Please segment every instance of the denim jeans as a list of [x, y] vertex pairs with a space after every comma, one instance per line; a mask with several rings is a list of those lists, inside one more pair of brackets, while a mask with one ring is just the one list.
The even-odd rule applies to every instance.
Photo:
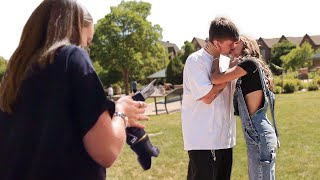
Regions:
[[[246, 103], [242, 92], [240, 87], [241, 79], [237, 80], [237, 86], [234, 99], [236, 103], [237, 109], [241, 118], [242, 128], [244, 136], [246, 142], [248, 159], [248, 171], [250, 180], [264, 180], [275, 179], [275, 167], [276, 151], [278, 140], [277, 131], [275, 122], [275, 118], [273, 121], [275, 127], [274, 129], [272, 125], [268, 119], [266, 114], [268, 107], [268, 97], [271, 104], [272, 117], [274, 118], [274, 94], [267, 89], [265, 83], [264, 78], [261, 78], [262, 86], [264, 93], [264, 104], [262, 108], [261, 108], [251, 116], [249, 115]], [[261, 71], [259, 67], [260, 77], [265, 77]]]

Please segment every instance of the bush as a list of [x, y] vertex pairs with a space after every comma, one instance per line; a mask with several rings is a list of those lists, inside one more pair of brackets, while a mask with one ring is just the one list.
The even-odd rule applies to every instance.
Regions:
[[275, 86], [273, 92], [276, 94], [280, 94], [282, 91], [282, 87], [280, 86]]
[[277, 76], [282, 74], [283, 70], [283, 68], [272, 63], [270, 63], [270, 70], [271, 70], [273, 74], [277, 75]]
[[283, 87], [283, 85], [282, 76], [273, 76], [273, 81], [275, 86], [278, 86]]
[[314, 83], [319, 85], [320, 87], [320, 77], [318, 76], [316, 76], [313, 80]]
[[113, 84], [112, 86], [114, 91], [114, 95], [118, 95], [123, 94], [122, 92], [121, 83], [118, 82], [118, 83]]
[[167, 80], [168, 83], [177, 84], [182, 84], [183, 82], [183, 70], [184, 66], [181, 60], [177, 57], [176, 57], [172, 59], [168, 65], [166, 70]]
[[303, 89], [307, 89], [309, 84], [305, 82], [300, 82], [298, 85], [298, 90], [301, 91]]
[[309, 82], [308, 91], [315, 91], [319, 89], [319, 85], [313, 82], [311, 82], [310, 84]]
[[284, 77], [286, 79], [296, 79], [298, 76], [298, 72], [289, 72], [285, 74]]
[[286, 80], [283, 84], [283, 92], [286, 93], [291, 93], [295, 92], [296, 88], [295, 89], [296, 83], [295, 85], [294, 81]]

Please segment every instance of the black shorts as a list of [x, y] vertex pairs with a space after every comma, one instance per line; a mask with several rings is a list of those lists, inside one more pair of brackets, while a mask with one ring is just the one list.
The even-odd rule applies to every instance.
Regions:
[[187, 180], [230, 180], [232, 165], [232, 148], [228, 149], [214, 150], [194, 150], [188, 151], [189, 158], [188, 173]]

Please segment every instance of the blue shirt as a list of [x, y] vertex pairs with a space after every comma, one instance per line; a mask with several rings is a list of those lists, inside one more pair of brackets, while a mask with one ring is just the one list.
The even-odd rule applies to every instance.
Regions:
[[23, 82], [19, 91], [13, 110], [12, 114], [8, 114], [0, 111], [0, 179], [17, 179], [21, 180], [26, 179], [34, 180], [43, 179], [74, 179], [79, 180], [86, 179], [105, 180], [106, 173], [104, 168], [98, 164], [89, 156], [84, 147], [82, 140], [83, 137], [97, 121], [99, 116], [107, 109], [112, 115], [114, 111], [114, 103], [106, 99], [102, 84], [95, 72], [88, 54], [80, 48], [75, 46], [65, 46], [57, 50], [53, 63], [42, 69], [35, 67], [30, 75]]

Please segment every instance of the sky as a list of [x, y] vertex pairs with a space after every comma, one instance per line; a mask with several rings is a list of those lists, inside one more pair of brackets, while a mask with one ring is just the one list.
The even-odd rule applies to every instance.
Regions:
[[[153, 24], [159, 24], [163, 30], [163, 41], [168, 41], [176, 44], [180, 49], [186, 40], [190, 41], [195, 37], [205, 39], [208, 35], [208, 31], [211, 20], [219, 16], [225, 16], [232, 20], [240, 30], [240, 34], [246, 35], [256, 39], [260, 37], [267, 38], [278, 38], [282, 35], [294, 37], [301, 37], [306, 34], [311, 35], [320, 35], [319, 4], [316, 0], [290, 1], [288, 0], [270, 0], [266, 1], [258, 0], [143, 0], [152, 4], [151, 14], [147, 19]], [[1, 25], [0, 32], [0, 56], [9, 59], [16, 48], [17, 48], [23, 27], [33, 11], [43, 0], [0, 0], [0, 19]], [[93, 17], [95, 22], [103, 17], [110, 12], [110, 6], [117, 6], [122, 0], [78, 0], [86, 7]]]

